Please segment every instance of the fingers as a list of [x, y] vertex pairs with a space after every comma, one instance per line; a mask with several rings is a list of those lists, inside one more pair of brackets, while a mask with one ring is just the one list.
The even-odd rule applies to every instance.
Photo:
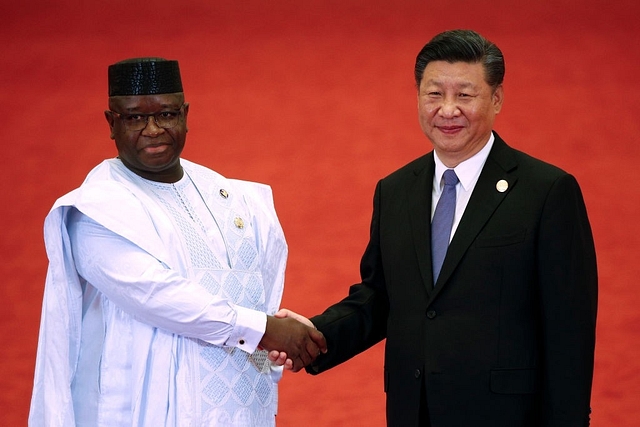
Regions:
[[[308, 337], [304, 342], [305, 346], [301, 353], [300, 358], [305, 367], [310, 364], [320, 355], [327, 352], [327, 345], [323, 334], [315, 328], [307, 328]], [[298, 366], [298, 365], [294, 363], [294, 372]]]
[[321, 353], [326, 353], [327, 349], [326, 342], [323, 334], [319, 331], [315, 329], [309, 329], [309, 341], [306, 342], [306, 350], [312, 360], [309, 363], [313, 362]]
[[327, 345], [326, 340], [323, 334], [319, 330], [315, 329], [310, 332], [310, 336], [311, 338], [317, 346], [319, 350], [322, 354], [327, 353]]
[[[277, 365], [282, 366], [295, 372], [299, 371], [314, 361], [319, 354], [326, 352], [326, 342], [321, 332], [289, 316], [290, 312], [284, 317], [268, 316], [265, 333], [260, 343], [261, 346], [269, 351], [269, 359]], [[307, 319], [294, 313], [292, 313], [298, 316]]]
[[277, 351], [278, 350], [273, 350], [268, 353], [268, 359], [276, 366], [282, 366], [286, 363], [287, 357], [286, 353]]
[[293, 361], [290, 359], [286, 359], [285, 366], [284, 364], [284, 369], [288, 370], [293, 371]]
[[280, 318], [292, 318], [310, 327], [315, 328], [315, 327], [311, 321], [307, 318], [297, 313], [287, 309], [282, 308], [273, 316]]
[[285, 370], [293, 370], [293, 362], [291, 359], [287, 358], [287, 354], [284, 352], [280, 352], [276, 350], [268, 352], [268, 359], [276, 366], [283, 366]]
[[284, 318], [288, 317], [289, 313], [293, 313], [287, 309], [283, 309], [285, 308], [281, 309], [274, 314], [274, 317], [279, 318]]
[[319, 349], [317, 345], [311, 340], [308, 334], [300, 343], [298, 355], [299, 364], [295, 357], [293, 358], [294, 364], [294, 369], [299, 368], [301, 369], [305, 366], [312, 363], [315, 359], [319, 353]]

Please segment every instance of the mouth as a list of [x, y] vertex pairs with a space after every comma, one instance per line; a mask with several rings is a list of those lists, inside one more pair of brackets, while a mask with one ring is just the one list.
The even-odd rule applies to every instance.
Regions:
[[162, 153], [169, 149], [170, 148], [170, 144], [166, 144], [162, 143], [163, 144], [152, 144], [142, 147], [141, 151], [145, 152], [149, 154], [157, 154]]
[[448, 135], [455, 134], [462, 130], [464, 128], [463, 126], [447, 125], [445, 126], [436, 126], [437, 129], [441, 132]]

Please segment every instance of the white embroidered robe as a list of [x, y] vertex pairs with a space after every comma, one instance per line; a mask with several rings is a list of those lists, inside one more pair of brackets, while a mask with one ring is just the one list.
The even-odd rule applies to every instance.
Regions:
[[[193, 221], [185, 221], [185, 214], [161, 195], [162, 185], [156, 187], [129, 172], [118, 159], [103, 162], [91, 172], [81, 187], [57, 200], [45, 222], [45, 243], [50, 262], [45, 290], [30, 419], [30, 426], [72, 426], [76, 425], [117, 426], [273, 426], [277, 402], [277, 385], [282, 369], [271, 367], [263, 351], [254, 351], [264, 330], [265, 314], [275, 313], [281, 300], [287, 251], [286, 242], [274, 210], [270, 188], [264, 185], [227, 179], [204, 167], [182, 160], [183, 169], [204, 203], [190, 213], [195, 214]], [[97, 231], [105, 249], [82, 254], [83, 265], [75, 265], [73, 254], [84, 249], [71, 246], [67, 224], [70, 216], [80, 220], [72, 226]], [[206, 208], [218, 226], [212, 231], [211, 221], [198, 221]], [[113, 266], [109, 254], [128, 254]], [[191, 208], [199, 204], [185, 199]], [[177, 197], [187, 195], [177, 188]]]

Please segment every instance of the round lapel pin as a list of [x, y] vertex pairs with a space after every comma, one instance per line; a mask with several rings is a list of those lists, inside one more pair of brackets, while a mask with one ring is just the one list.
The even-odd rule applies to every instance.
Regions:
[[496, 183], [496, 187], [497, 191], [501, 192], [501, 193], [505, 192], [508, 188], [508, 182], [505, 180], [500, 180]]

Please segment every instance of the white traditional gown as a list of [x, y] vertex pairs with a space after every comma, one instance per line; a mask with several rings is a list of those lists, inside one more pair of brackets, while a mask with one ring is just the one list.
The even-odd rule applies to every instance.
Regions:
[[50, 263], [46, 282], [30, 421], [30, 426], [273, 426], [277, 405], [277, 383], [282, 373], [280, 368], [272, 367], [264, 351], [256, 350], [266, 322], [265, 313], [274, 314], [281, 301], [287, 252], [285, 239], [274, 209], [270, 187], [259, 184], [227, 179], [204, 167], [182, 160], [185, 176], [175, 184], [148, 182], [127, 170], [118, 159], [104, 161], [91, 172], [81, 187], [57, 200], [45, 222], [45, 241]]

